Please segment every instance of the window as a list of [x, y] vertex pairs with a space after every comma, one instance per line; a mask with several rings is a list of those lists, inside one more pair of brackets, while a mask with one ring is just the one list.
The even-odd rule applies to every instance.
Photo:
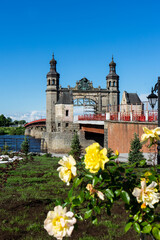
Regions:
[[69, 110], [66, 110], [66, 116], [69, 116]]
[[58, 127], [62, 126], [60, 125], [62, 124], [58, 123]]
[[111, 87], [111, 80], [109, 83], [109, 87]]
[[69, 125], [69, 123], [66, 123], [66, 127], [70, 126]]
[[53, 78], [52, 82], [53, 86], [55, 84], [55, 80]]
[[115, 82], [114, 80], [113, 84], [114, 88], [116, 86]]

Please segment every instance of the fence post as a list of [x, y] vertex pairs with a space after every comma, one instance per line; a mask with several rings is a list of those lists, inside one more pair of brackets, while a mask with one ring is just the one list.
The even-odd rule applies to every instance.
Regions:
[[118, 121], [120, 121], [120, 112], [118, 112]]
[[110, 120], [110, 112], [106, 112], [106, 120]]
[[149, 110], [145, 111], [145, 118], [148, 123], [148, 111]]

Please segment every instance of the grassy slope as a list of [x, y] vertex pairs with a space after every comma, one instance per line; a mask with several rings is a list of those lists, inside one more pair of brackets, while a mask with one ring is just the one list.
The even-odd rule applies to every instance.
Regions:
[[[58, 158], [35, 157], [34, 161], [25, 164], [21, 164], [17, 169], [10, 172], [10, 175], [4, 188], [0, 192], [0, 240], [18, 239], [19, 240], [41, 240], [54, 239], [43, 229], [43, 223], [49, 210], [53, 210], [55, 205], [56, 199], [64, 199], [67, 193], [70, 188], [68, 187], [59, 179], [57, 171], [58, 163]], [[126, 219], [126, 214], [122, 203], [117, 203], [113, 209], [113, 213], [112, 217], [102, 215], [100, 216], [98, 226], [93, 226], [86, 222], [78, 222], [78, 229], [73, 232], [71, 239], [76, 240], [114, 240], [112, 239], [120, 240], [124, 239], [133, 240], [139, 240], [134, 231], [130, 231], [126, 234], [124, 234], [124, 227]]]

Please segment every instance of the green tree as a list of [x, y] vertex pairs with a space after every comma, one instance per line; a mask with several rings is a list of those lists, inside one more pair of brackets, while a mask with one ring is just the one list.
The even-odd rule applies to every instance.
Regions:
[[21, 120], [17, 122], [19, 123], [18, 124], [22, 125], [26, 124], [26, 121], [25, 120]]
[[81, 150], [82, 148], [80, 144], [79, 138], [77, 132], [76, 132], [73, 137], [71, 144], [71, 152], [70, 150], [69, 154], [72, 155], [75, 160], [78, 161], [80, 160]]
[[6, 122], [5, 126], [9, 126], [12, 125], [12, 120], [9, 116], [7, 119], [6, 117]]
[[4, 115], [2, 113], [0, 116], [0, 126], [6, 126], [6, 119]]
[[21, 145], [21, 150], [24, 154], [25, 152], [25, 155], [27, 155], [29, 151], [29, 142], [26, 136], [25, 137], [25, 138]]
[[128, 159], [130, 163], [137, 163], [139, 165], [141, 160], [144, 160], [145, 159], [141, 150], [142, 149], [142, 145], [137, 134], [135, 132], [134, 137], [131, 141], [130, 149], [129, 154], [129, 155]]

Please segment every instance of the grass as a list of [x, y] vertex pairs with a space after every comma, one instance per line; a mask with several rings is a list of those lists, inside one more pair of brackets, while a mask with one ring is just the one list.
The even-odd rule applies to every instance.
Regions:
[[[29, 240], [44, 240], [53, 239], [44, 229], [43, 224], [49, 210], [53, 210], [57, 199], [65, 199], [68, 191], [71, 187], [68, 187], [59, 179], [57, 170], [59, 158], [44, 157], [36, 156], [32, 162], [30, 161], [25, 164], [21, 164], [14, 170], [10, 170], [7, 182], [0, 192], [0, 240], [8, 239]], [[140, 239], [132, 229], [128, 233], [124, 234], [124, 227], [126, 222], [127, 216], [125, 212], [123, 203], [118, 203], [114, 205], [112, 212], [112, 216], [108, 216], [103, 214], [99, 217], [98, 225], [91, 225], [89, 221], [78, 222], [78, 229], [73, 232], [71, 239], [76, 240], [123, 240], [121, 239], [135, 240]], [[5, 163], [1, 166], [5, 167]]]

